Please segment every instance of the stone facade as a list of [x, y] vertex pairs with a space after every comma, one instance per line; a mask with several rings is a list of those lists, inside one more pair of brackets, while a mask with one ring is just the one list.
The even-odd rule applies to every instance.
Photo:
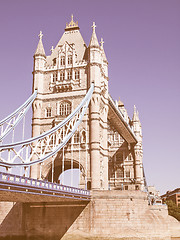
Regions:
[[[138, 116], [138, 112], [134, 108], [134, 115], [131, 121], [122, 102], [113, 101], [108, 91], [109, 78], [108, 77], [108, 62], [105, 53], [102, 38], [99, 45], [95, 30], [95, 23], [93, 23], [91, 39], [88, 48], [86, 45], [80, 33], [78, 23], [74, 22], [72, 15], [71, 22], [66, 25], [65, 31], [55, 48], [52, 47], [50, 56], [46, 56], [42, 41], [42, 32], [39, 36], [39, 42], [34, 57], [33, 84], [33, 90], [37, 89], [38, 93], [37, 97], [33, 104], [32, 137], [36, 136], [50, 129], [65, 118], [71, 112], [78, 106], [87, 92], [91, 84], [94, 83], [94, 92], [87, 112], [82, 123], [77, 132], [65, 148], [64, 153], [65, 159], [62, 164], [62, 151], [55, 156], [53, 180], [57, 181], [62, 171], [72, 168], [80, 168], [81, 173], [80, 186], [84, 188], [104, 190], [118, 188], [134, 188], [143, 189], [144, 182], [143, 177], [142, 156], [143, 158], [141, 125]], [[31, 167], [31, 177], [38, 178], [46, 178], [51, 180], [52, 174], [52, 159], [49, 159], [45, 164], [41, 166], [42, 172], [39, 165]]]
[[39, 240], [72, 240], [89, 240], [95, 239], [100, 240], [118, 240], [170, 240], [174, 239], [178, 240], [180, 236], [180, 225], [178, 221], [172, 217], [168, 215], [167, 208], [165, 205], [157, 206], [148, 205], [146, 193], [139, 191], [120, 191], [114, 190], [110, 191], [100, 190], [96, 190], [91, 192], [92, 199], [88, 204], [80, 201], [33, 202], [27, 202], [22, 198], [23, 203], [14, 203], [0, 202], [0, 222], [1, 226], [0, 231], [0, 239], [9, 240], [9, 239], [13, 240], [17, 239], [28, 240], [34, 239]]

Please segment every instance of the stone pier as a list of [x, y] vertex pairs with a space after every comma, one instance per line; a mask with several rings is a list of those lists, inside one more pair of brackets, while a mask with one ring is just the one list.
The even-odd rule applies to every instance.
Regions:
[[92, 191], [92, 200], [86, 204], [80, 201], [74, 202], [54, 202], [18, 203], [14, 204], [6, 202], [1, 202], [0, 209], [1, 222], [0, 231], [0, 239], [37, 240], [57, 240], [96, 239], [107, 240], [112, 239], [133, 240], [137, 239], [150, 240], [169, 240], [173, 237], [180, 237], [180, 223], [168, 215], [166, 206], [149, 206], [146, 193], [139, 191], [112, 191]]

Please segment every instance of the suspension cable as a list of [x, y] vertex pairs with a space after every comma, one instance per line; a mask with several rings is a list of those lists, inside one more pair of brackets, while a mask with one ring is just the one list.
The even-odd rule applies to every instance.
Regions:
[[85, 169], [86, 173], [84, 174], [86, 174], [85, 179], [85, 188], [87, 191], [87, 177], [88, 173], [87, 169], [87, 165], [88, 151], [87, 138], [87, 129], [88, 115], [86, 111], [86, 128], [85, 132], [86, 134], [85, 138], [86, 138], [85, 140], [86, 144], [86, 171]]
[[[25, 136], [25, 116], [24, 114], [23, 120], [22, 133], [22, 140], [24, 140]], [[22, 175], [23, 170], [21, 166], [20, 169], [20, 175]], [[23, 156], [23, 148], [22, 150], [22, 158]]]
[[71, 141], [71, 188], [73, 185], [73, 156], [74, 158], [73, 153], [73, 147], [74, 139], [72, 136]]
[[[35, 90], [35, 92], [31, 95], [27, 101], [11, 114], [7, 117], [5, 118], [1, 121], [0, 122], [1, 131], [0, 140], [1, 142], [12, 130], [12, 129], [16, 127], [19, 122], [20, 122], [23, 117], [27, 112], [32, 104], [37, 95], [37, 90]], [[8, 125], [4, 128], [4, 132], [3, 129], [3, 125], [7, 124], [5, 125]], [[10, 122], [13, 121], [13, 124]]]
[[40, 163], [40, 178], [38, 179], [42, 180], [42, 163]]
[[80, 185], [81, 176], [80, 163], [80, 127], [78, 128], [79, 132], [78, 130], [79, 134], [79, 187]]
[[54, 160], [52, 156], [52, 184], [54, 181]]
[[62, 166], [62, 184], [64, 184], [64, 146], [63, 148], [63, 153]]
[[[80, 124], [85, 113], [90, 100], [92, 95], [94, 86], [92, 85], [85, 97], [75, 110], [65, 119], [53, 128], [46, 132], [45, 132], [38, 136], [22, 141], [10, 144], [4, 145], [0, 145], [0, 151], [3, 152], [8, 151], [6, 152], [12, 151], [16, 155], [11, 159], [7, 160], [2, 158], [0, 160], [0, 166], [9, 167], [21, 166], [26, 167], [43, 162], [57, 153], [65, 146], [75, 133]], [[56, 131], [64, 130], [65, 125], [67, 127], [67, 131], [65, 136], [63, 135], [63, 139], [61, 138], [57, 145], [53, 148], [46, 144], [49, 140], [53, 134], [60, 134]], [[41, 147], [41, 143], [44, 146], [43, 151], [43, 155], [39, 154], [39, 147]], [[20, 154], [24, 148], [26, 155], [23, 160]], [[63, 149], [63, 162], [62, 169], [64, 173], [64, 153], [65, 149]], [[16, 159], [20, 159], [21, 163], [14, 162]], [[20, 146], [22, 147], [18, 150], [14, 150], [14, 148]], [[79, 152], [80, 150], [80, 140], [79, 142]], [[50, 150], [47, 152], [49, 146]], [[34, 159], [34, 157], [35, 156], [38, 158]], [[80, 158], [80, 152], [79, 155]], [[80, 165], [79, 168], [80, 170]]]

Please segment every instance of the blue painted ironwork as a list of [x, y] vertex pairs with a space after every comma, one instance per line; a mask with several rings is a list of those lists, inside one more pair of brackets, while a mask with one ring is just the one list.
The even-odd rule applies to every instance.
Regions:
[[13, 130], [22, 119], [25, 115], [31, 106], [33, 102], [37, 95], [37, 90], [35, 90], [35, 91], [24, 104], [23, 104], [11, 114], [7, 117], [0, 121], [0, 127], [1, 131], [0, 136], [0, 142]]
[[90, 191], [73, 187], [63, 185], [46, 181], [34, 179], [22, 176], [21, 176], [5, 173], [0, 172], [0, 191], [6, 191], [19, 193], [23, 193], [39, 195], [52, 196], [56, 197], [74, 199], [78, 199], [86, 201], [90, 201]]
[[[0, 153], [4, 153], [6, 151], [15, 155], [9, 159], [3, 159], [1, 154], [0, 161], [0, 166], [9, 167], [21, 166], [26, 167], [39, 163], [43, 162], [54, 155], [63, 148], [73, 135], [82, 121], [82, 119], [86, 111], [88, 106], [94, 89], [93, 83], [88, 92], [82, 101], [76, 109], [65, 119], [56, 126], [48, 131], [36, 137], [26, 140], [14, 143], [3, 145], [0, 146]], [[27, 153], [29, 148], [31, 152], [30, 156], [26, 155], [25, 160], [21, 154], [24, 149]], [[56, 138], [56, 142], [55, 146], [50, 146], [50, 142], [55, 140]], [[33, 159], [33, 154], [39, 157], [38, 159]], [[62, 131], [65, 131], [65, 136], [61, 136]], [[20, 147], [20, 149], [16, 151], [15, 147]], [[15, 162], [17, 159], [21, 161], [20, 163]], [[40, 148], [41, 149], [40, 153], [36, 150]], [[48, 150], [52, 150], [49, 153]], [[11, 156], [11, 154], [8, 155]]]

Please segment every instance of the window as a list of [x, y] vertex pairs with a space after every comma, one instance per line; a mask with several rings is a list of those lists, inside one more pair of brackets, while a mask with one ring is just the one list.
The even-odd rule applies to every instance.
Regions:
[[70, 80], [72, 79], [72, 72], [70, 71], [68, 71], [67, 75], [67, 79]]
[[61, 66], [64, 66], [65, 64], [65, 56], [61, 56], [60, 62]]
[[82, 134], [81, 138], [81, 142], [84, 143], [86, 142], [86, 133], [84, 129], [81, 134]]
[[123, 173], [123, 168], [119, 168], [119, 170], [118, 168], [116, 174], [117, 178], [123, 178], [124, 174]]
[[79, 140], [80, 135], [79, 137], [79, 132], [76, 132], [74, 136], [74, 143], [79, 143], [79, 142], [80, 138]]
[[56, 82], [58, 78], [58, 77], [57, 73], [53, 73], [53, 82]]
[[64, 72], [60, 72], [60, 81], [66, 80], [65, 79], [65, 73]]
[[75, 73], [75, 79], [79, 79], [80, 78], [80, 74], [79, 70], [76, 70]]
[[126, 178], [130, 178], [130, 171], [128, 169], [126, 172]]
[[128, 190], [128, 186], [125, 186], [125, 190]]
[[128, 160], [132, 160], [132, 155], [130, 154], [129, 153]]
[[60, 116], [68, 116], [71, 112], [71, 104], [68, 102], [62, 102], [60, 105], [60, 110], [59, 108], [60, 111], [59, 112]]
[[51, 117], [52, 115], [52, 111], [51, 107], [47, 107], [45, 111], [46, 118], [47, 117]]
[[72, 64], [72, 55], [69, 55], [68, 58], [68, 63], [69, 65]]
[[53, 66], [57, 65], [56, 64], [56, 58], [54, 58], [53, 61]]

